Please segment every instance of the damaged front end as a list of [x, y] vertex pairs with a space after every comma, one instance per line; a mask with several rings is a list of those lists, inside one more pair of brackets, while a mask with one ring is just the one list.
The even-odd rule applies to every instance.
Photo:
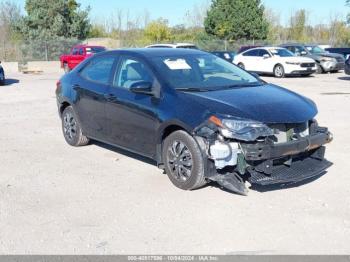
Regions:
[[332, 163], [324, 159], [325, 151], [324, 145], [332, 141], [332, 135], [327, 128], [319, 127], [315, 120], [311, 120], [304, 123], [290, 124], [267, 124], [235, 118], [211, 116], [206, 122], [194, 130], [194, 135], [208, 158], [206, 175], [209, 180], [217, 182], [221, 186], [233, 192], [247, 196], [248, 191], [245, 183], [260, 185], [287, 184], [299, 182], [322, 174]]

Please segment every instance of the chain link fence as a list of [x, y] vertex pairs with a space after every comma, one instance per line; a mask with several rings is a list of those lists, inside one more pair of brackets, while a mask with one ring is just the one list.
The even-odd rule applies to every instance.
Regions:
[[[17, 41], [12, 43], [3, 41], [0, 45], [0, 61], [3, 61], [25, 63], [29, 61], [58, 61], [61, 54], [69, 53], [73, 45], [87, 43], [93, 45], [101, 45], [111, 49], [137, 47], [143, 47], [147, 44], [139, 39], [124, 41], [120, 41], [115, 39], [105, 38], [100, 38], [98, 39], [88, 39], [84, 41], [80, 41], [76, 39], [59, 39], [43, 41], [42, 40], [26, 41]], [[245, 40], [232, 41], [218, 40], [183, 40], [180, 42], [193, 43], [200, 49], [206, 51], [224, 51], [237, 52], [241, 46], [247, 46], [278, 45], [280, 42], [273, 43], [262, 40], [249, 41]], [[155, 43], [147, 43], [151, 45]]]
[[14, 61], [18, 62], [25, 63], [29, 61], [55, 61], [59, 60], [60, 55], [65, 53], [69, 53], [72, 46], [81, 43], [81, 41], [74, 39], [62, 39], [60, 40], [50, 40], [44, 41], [40, 40], [22, 41], [18, 41], [11, 43], [5, 43], [5, 40], [0, 46], [0, 60], [7, 61]]

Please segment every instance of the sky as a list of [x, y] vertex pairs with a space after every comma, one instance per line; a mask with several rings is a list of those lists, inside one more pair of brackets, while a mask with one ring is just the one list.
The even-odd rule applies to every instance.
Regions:
[[[129, 10], [130, 14], [136, 16], [143, 13], [146, 8], [149, 11], [151, 20], [160, 17], [167, 18], [171, 26], [173, 25], [185, 23], [184, 18], [185, 13], [193, 8], [194, 5], [202, 5], [210, 0], [77, 0], [84, 7], [91, 6], [91, 18], [94, 20], [102, 20], [109, 17], [113, 12], [113, 10], [121, 9], [124, 10]], [[311, 25], [325, 23], [329, 20], [330, 15], [345, 19], [347, 13], [350, 12], [350, 7], [345, 7], [345, 0], [266, 0], [262, 0], [263, 4], [268, 8], [271, 9], [280, 14], [281, 23], [285, 25], [288, 22], [291, 12], [303, 8], [309, 12]], [[25, 0], [13, 0], [22, 6], [23, 8]]]

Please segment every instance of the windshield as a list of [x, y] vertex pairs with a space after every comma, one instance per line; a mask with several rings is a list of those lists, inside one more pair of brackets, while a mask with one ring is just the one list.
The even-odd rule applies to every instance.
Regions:
[[315, 54], [326, 53], [324, 52], [326, 51], [318, 46], [307, 46], [307, 48], [306, 46], [307, 50], [313, 54]]
[[235, 87], [261, 85], [261, 82], [255, 77], [236, 66], [220, 58], [210, 54], [192, 54], [190, 55], [165, 56], [153, 58], [152, 60], [155, 66], [160, 73], [171, 86], [176, 89], [195, 91], [209, 91]]
[[274, 56], [285, 57], [290, 57], [294, 56], [294, 54], [286, 49], [271, 49], [269, 50]]

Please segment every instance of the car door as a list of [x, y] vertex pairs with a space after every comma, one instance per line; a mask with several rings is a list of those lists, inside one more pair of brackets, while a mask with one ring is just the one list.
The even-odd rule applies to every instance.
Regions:
[[108, 137], [110, 142], [138, 153], [151, 157], [155, 157], [156, 147], [156, 132], [159, 126], [158, 113], [158, 106], [161, 99], [148, 94], [132, 93], [129, 88], [134, 84], [141, 81], [151, 83], [154, 87], [157, 81], [152, 72], [149, 68], [146, 62], [135, 57], [123, 56], [120, 60], [114, 78], [113, 83], [108, 92], [109, 99], [106, 105], [106, 117], [109, 124]]
[[92, 138], [103, 140], [105, 140], [107, 129], [105, 115], [106, 94], [108, 91], [110, 83], [111, 83], [113, 67], [114, 67], [117, 59], [113, 56], [109, 55], [107, 56], [99, 56], [93, 59], [78, 73], [78, 77], [73, 79], [72, 82], [73, 92], [76, 92], [76, 98], [74, 102], [75, 109], [78, 115], [79, 120], [83, 128], [84, 134]]
[[272, 73], [273, 71], [275, 57], [271, 55], [268, 51], [264, 49], [260, 49], [259, 52], [259, 63], [256, 65], [259, 66], [258, 71], [266, 73]]
[[258, 59], [258, 49], [253, 49], [247, 51], [242, 54], [242, 61], [244, 65], [246, 70], [249, 71], [257, 71], [258, 68], [256, 64]]

